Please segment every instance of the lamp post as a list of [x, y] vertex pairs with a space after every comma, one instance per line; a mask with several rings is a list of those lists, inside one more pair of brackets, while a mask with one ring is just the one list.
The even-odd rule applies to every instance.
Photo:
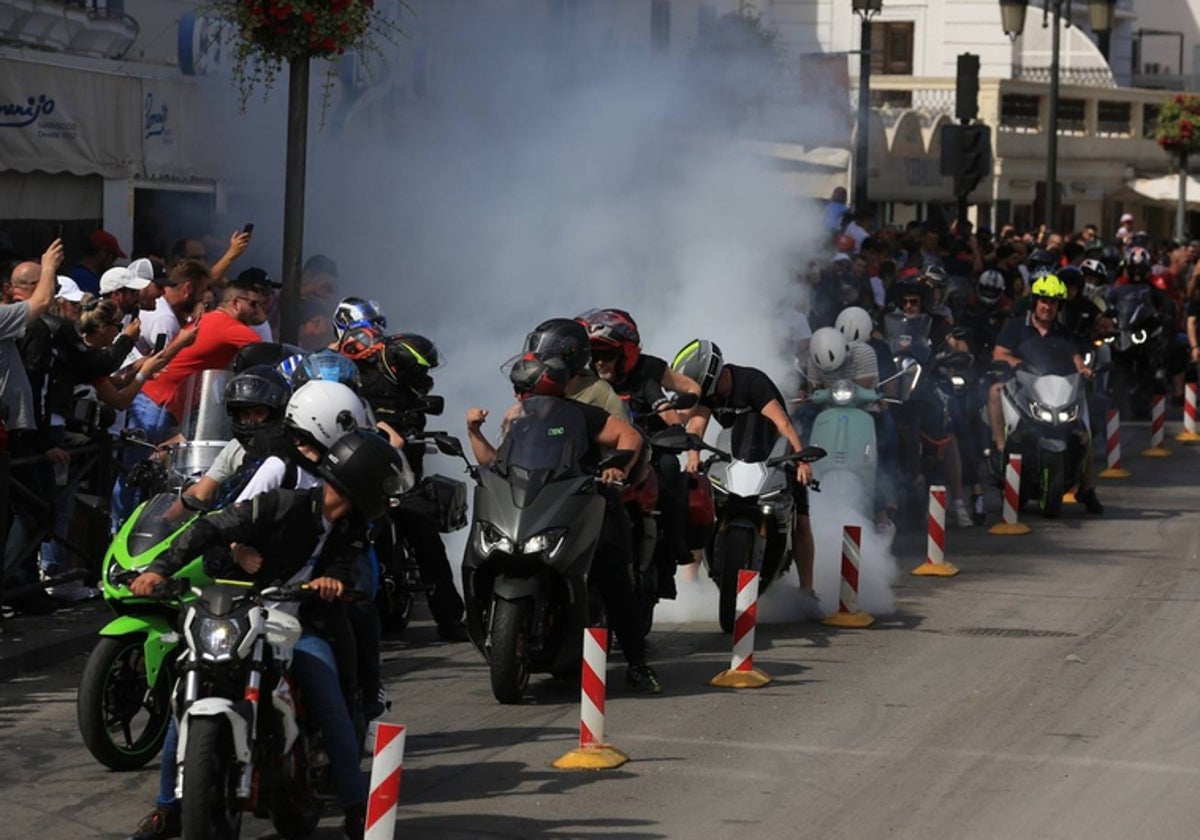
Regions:
[[857, 128], [854, 163], [854, 184], [853, 205], [856, 210], [865, 209], [868, 203], [868, 178], [870, 98], [869, 93], [871, 62], [871, 18], [882, 10], [882, 0], [851, 0], [853, 12], [860, 17], [860, 71]]
[[[1063, 18], [1070, 24], [1071, 0], [1043, 0], [1043, 27], [1053, 25], [1051, 53], [1047, 155], [1046, 199], [1045, 222], [1048, 230], [1054, 230], [1058, 209], [1057, 168], [1059, 86], [1061, 32]], [[1022, 34], [1029, 0], [1000, 0], [1003, 30], [1013, 41]], [[1112, 30], [1116, 0], [1087, 0], [1090, 25], [1093, 32], [1102, 35]]]

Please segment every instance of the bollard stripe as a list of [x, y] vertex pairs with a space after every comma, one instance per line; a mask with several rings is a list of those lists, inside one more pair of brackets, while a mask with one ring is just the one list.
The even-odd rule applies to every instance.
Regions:
[[861, 536], [861, 527], [846, 525], [843, 530], [842, 553], [842, 583], [840, 591], [839, 611], [847, 613], [853, 613], [857, 611], [857, 600], [859, 584], [859, 567]]
[[1152, 408], [1152, 425], [1151, 448], [1161, 448], [1163, 444], [1165, 420], [1165, 395], [1155, 395], [1153, 399]]
[[398, 803], [401, 769], [397, 768], [378, 785], [371, 790], [368, 802], [367, 814], [365, 822], [365, 830], [369, 831], [390, 814], [394, 815]]
[[926, 560], [931, 563], [942, 563], [944, 559], [946, 500], [946, 487], [939, 485], [931, 485], [929, 492], [929, 511], [927, 519], [928, 524], [927, 555]]
[[1022, 462], [1022, 456], [1013, 454], [1009, 456], [1006, 471], [1006, 476], [1004, 492], [1004, 502], [1003, 519], [1005, 523], [1013, 524], [1017, 522], [1017, 515], [1020, 499], [1020, 481]]
[[584, 629], [584, 658], [581, 675], [580, 748], [599, 746], [603, 740], [607, 663], [607, 628], [589, 628]]
[[1107, 457], [1107, 465], [1109, 469], [1121, 469], [1121, 463], [1119, 412], [1110, 409], [1107, 414], [1107, 423], [1106, 427], [1107, 437], [1106, 445]]
[[755, 639], [755, 628], [757, 612], [757, 600], [759, 575], [756, 571], [739, 569], [735, 621], [733, 637], [733, 648], [730, 671], [749, 671], [753, 669], [753, 654]]
[[395, 815], [400, 791], [400, 781], [405, 743], [405, 726], [379, 722], [377, 727], [375, 748], [370, 777], [370, 789], [364, 826], [365, 840], [389, 840], [393, 837], [396, 819]]
[[1197, 406], [1198, 386], [1195, 382], [1186, 384], [1185, 393], [1185, 402], [1184, 423], [1185, 431], [1196, 433], [1197, 429], [1196, 414], [1197, 416]]

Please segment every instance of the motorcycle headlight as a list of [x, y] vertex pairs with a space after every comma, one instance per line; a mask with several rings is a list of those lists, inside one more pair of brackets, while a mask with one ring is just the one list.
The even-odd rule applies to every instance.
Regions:
[[496, 527], [490, 523], [480, 522], [477, 528], [476, 537], [478, 550], [482, 556], [487, 557], [497, 550], [509, 554], [513, 553], [515, 547], [514, 542]]
[[1139, 330], [1131, 334], [1131, 339], [1134, 344], [1144, 344], [1148, 337], [1146, 330]]
[[559, 528], [551, 528], [525, 540], [521, 547], [522, 554], [529, 554], [546, 553], [548, 557], [554, 557], [563, 545], [567, 529]]
[[951, 384], [955, 388], [961, 388], [966, 385], [966, 381], [964, 377], [960, 375], [955, 374], [950, 377]]
[[1115, 340], [1115, 336], [1111, 336], [1104, 337], [1103, 342], [1111, 345]]
[[832, 386], [830, 393], [832, 401], [835, 405], [846, 405], [850, 403], [855, 394], [854, 384], [847, 380], [840, 380]]
[[226, 660], [231, 658], [242, 635], [242, 628], [238, 620], [206, 617], [199, 620], [194, 635], [197, 651], [203, 659], [214, 661]]
[[1079, 411], [1078, 406], [1071, 406], [1073, 407], [1058, 412], [1058, 419], [1060, 423], [1064, 423], [1073, 422], [1078, 417]]
[[1030, 413], [1038, 421], [1049, 423], [1053, 423], [1055, 418], [1054, 413], [1049, 409], [1035, 401], [1031, 401], [1030, 406]]

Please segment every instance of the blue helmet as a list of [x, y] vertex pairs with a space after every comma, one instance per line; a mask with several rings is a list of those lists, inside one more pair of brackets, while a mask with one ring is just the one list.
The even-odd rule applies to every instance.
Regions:
[[355, 363], [339, 352], [327, 348], [308, 355], [299, 362], [292, 373], [292, 385], [294, 390], [313, 380], [331, 381], [343, 384], [357, 391], [361, 384], [358, 368]]
[[349, 329], [357, 327], [373, 328], [384, 333], [387, 328], [387, 320], [380, 305], [376, 301], [355, 297], [346, 297], [338, 304], [332, 319], [333, 328], [339, 342]]

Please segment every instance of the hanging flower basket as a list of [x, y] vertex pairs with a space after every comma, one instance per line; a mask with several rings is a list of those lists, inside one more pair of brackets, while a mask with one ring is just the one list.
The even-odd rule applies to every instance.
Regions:
[[1200, 96], [1180, 93], [1176, 95], [1161, 107], [1155, 127], [1154, 136], [1161, 147], [1172, 154], [1193, 156], [1200, 154]]
[[[375, 0], [214, 0], [211, 5], [212, 14], [233, 26], [238, 36], [235, 48], [233, 73], [239, 89], [243, 109], [254, 88], [260, 85], [268, 92], [285, 62], [314, 58], [334, 60], [351, 50], [361, 55], [379, 51], [377, 36], [394, 43], [394, 36], [402, 34], [395, 22], [376, 7]], [[332, 83], [332, 66], [326, 86]]]

